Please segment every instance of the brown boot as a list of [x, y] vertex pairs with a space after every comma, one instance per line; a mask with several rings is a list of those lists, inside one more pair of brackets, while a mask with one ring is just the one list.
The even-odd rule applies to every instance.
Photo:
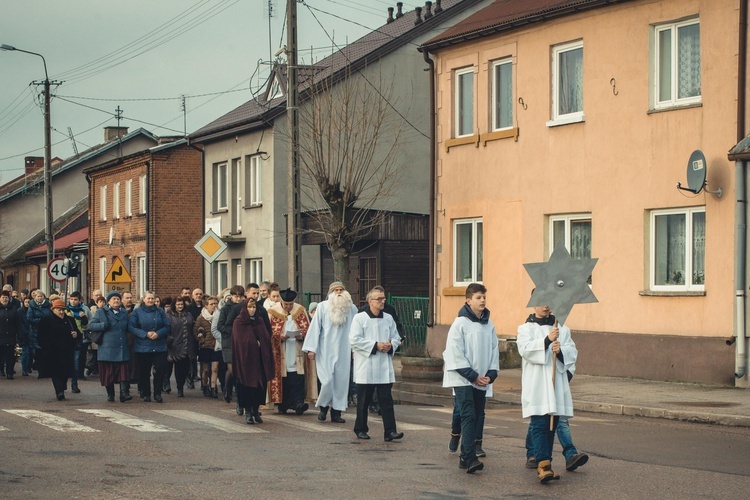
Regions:
[[537, 468], [538, 476], [542, 484], [545, 484], [551, 480], [559, 480], [559, 475], [555, 474], [551, 467], [551, 460], [543, 460], [538, 463]]

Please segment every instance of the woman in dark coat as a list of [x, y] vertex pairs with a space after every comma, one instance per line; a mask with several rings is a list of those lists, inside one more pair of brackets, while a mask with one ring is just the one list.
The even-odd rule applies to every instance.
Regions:
[[78, 330], [72, 319], [65, 314], [66, 307], [63, 300], [57, 299], [51, 303], [52, 314], [41, 319], [38, 324], [37, 339], [40, 346], [40, 357], [42, 361], [38, 378], [51, 378], [57, 398], [60, 402], [65, 399], [64, 391], [67, 390], [67, 382], [74, 372], [74, 355], [77, 345]]
[[190, 345], [195, 321], [191, 313], [187, 311], [187, 306], [190, 302], [189, 298], [177, 297], [173, 302], [171, 308], [167, 311], [167, 315], [170, 325], [170, 332], [167, 336], [167, 347], [168, 351], [167, 358], [168, 362], [172, 363], [174, 368], [178, 397], [184, 397], [183, 389], [190, 369]]
[[116, 291], [112, 291], [107, 296], [107, 304], [96, 311], [88, 326], [89, 330], [96, 332], [104, 332], [102, 340], [97, 350], [98, 367], [100, 384], [106, 388], [108, 401], [113, 402], [115, 398], [115, 384], [119, 383], [120, 393], [119, 399], [122, 403], [133, 399], [129, 392], [129, 370], [130, 350], [128, 344], [128, 328], [129, 320], [127, 311], [121, 304], [120, 294]]
[[246, 410], [246, 424], [263, 423], [258, 409], [265, 401], [267, 383], [274, 375], [274, 366], [270, 336], [262, 319], [256, 315], [256, 300], [249, 298], [242, 302], [239, 316], [233, 321], [232, 338], [232, 364], [234, 376], [237, 381], [237, 390], [238, 404]]

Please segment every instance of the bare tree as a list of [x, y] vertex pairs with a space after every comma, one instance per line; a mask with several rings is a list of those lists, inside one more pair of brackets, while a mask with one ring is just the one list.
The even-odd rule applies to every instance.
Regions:
[[356, 243], [369, 235], [383, 220], [387, 212], [388, 202], [403, 166], [398, 164], [399, 134], [404, 122], [400, 115], [396, 113], [390, 100], [393, 93], [391, 84], [383, 84], [382, 77], [373, 82], [360, 75], [350, 75], [332, 85], [329, 81], [309, 87], [305, 101], [299, 111], [299, 159], [302, 189], [301, 208], [307, 219], [305, 232], [321, 234], [333, 258], [335, 279], [346, 283], [348, 279], [348, 260]]

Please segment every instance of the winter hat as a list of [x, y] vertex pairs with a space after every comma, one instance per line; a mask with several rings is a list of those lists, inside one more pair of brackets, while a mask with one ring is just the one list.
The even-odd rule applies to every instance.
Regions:
[[53, 301], [51, 305], [51, 309], [66, 309], [66, 307], [65, 302], [61, 299], [58, 298]]
[[346, 289], [345, 285], [340, 281], [333, 281], [335, 282], [331, 283], [328, 290], [329, 294], [333, 291], [334, 288], [341, 287], [345, 289]]
[[106, 301], [109, 302], [110, 299], [115, 296], [119, 298], [121, 298], [121, 294], [116, 290], [113, 290], [109, 292], [106, 297]]
[[311, 314], [316, 310], [318, 306], [318, 302], [314, 302], [314, 301], [310, 303], [308, 307], [308, 312]]

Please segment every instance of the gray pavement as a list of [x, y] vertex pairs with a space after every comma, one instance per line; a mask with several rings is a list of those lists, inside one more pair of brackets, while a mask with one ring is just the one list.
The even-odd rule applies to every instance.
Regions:
[[[750, 427], [750, 390], [744, 389], [693, 384], [661, 382], [636, 379], [584, 375], [578, 374], [570, 382], [575, 411], [668, 419], [692, 422], [734, 426]], [[441, 388], [441, 381], [423, 381], [403, 380], [400, 376], [400, 362], [396, 356], [397, 383], [394, 387], [394, 399], [403, 404], [431, 404], [452, 406], [451, 390]], [[490, 408], [500, 405], [521, 405], [521, 369], [502, 369], [494, 385], [494, 395], [487, 403]]]

